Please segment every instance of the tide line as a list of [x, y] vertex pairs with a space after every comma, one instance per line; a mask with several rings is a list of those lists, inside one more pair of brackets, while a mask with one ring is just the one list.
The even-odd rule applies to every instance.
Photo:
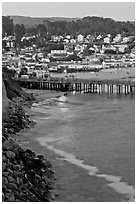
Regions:
[[61, 156], [62, 156], [62, 158], [58, 158], [59, 160], [63, 160], [75, 165], [84, 169], [88, 171], [88, 173], [90, 176], [94, 176], [98, 177], [103, 178], [107, 181], [112, 182], [108, 184], [107, 185], [112, 188], [117, 192], [121, 194], [125, 194], [128, 200], [128, 202], [134, 202], [135, 200], [135, 190], [133, 186], [121, 181], [122, 178], [117, 176], [104, 174], [99, 174], [99, 170], [97, 167], [88, 165], [83, 163], [85, 161], [76, 158], [76, 156], [70, 153], [68, 153], [62, 150], [57, 149], [52, 145], [47, 144], [61, 139], [61, 138], [46, 138], [40, 137], [42, 138], [37, 138], [37, 140], [40, 144], [41, 146], [45, 146], [48, 150], [52, 151], [57, 154]]

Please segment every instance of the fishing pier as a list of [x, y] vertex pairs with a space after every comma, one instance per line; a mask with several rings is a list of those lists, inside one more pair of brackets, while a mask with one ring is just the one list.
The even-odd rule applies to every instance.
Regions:
[[69, 92], [88, 93], [95, 93], [102, 94], [100, 93], [113, 94], [118, 94], [116, 95], [125, 94], [123, 95], [131, 94], [135, 94], [135, 81], [127, 80], [103, 80], [83, 79], [76, 79], [52, 78], [48, 80], [42, 79], [18, 79], [19, 83], [20, 83], [21, 87], [29, 89], [49, 90], [60, 91], [65, 92]]

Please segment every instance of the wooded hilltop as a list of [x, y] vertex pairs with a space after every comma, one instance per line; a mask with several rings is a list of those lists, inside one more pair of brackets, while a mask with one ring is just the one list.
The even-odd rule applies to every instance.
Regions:
[[119, 33], [125, 33], [129, 35], [134, 35], [135, 33], [135, 22], [126, 21], [116, 21], [110, 18], [106, 18], [93, 16], [88, 16], [81, 19], [73, 19], [73, 18], [69, 20], [64, 18], [60, 19], [56, 18], [51, 18], [52, 20], [45, 18], [37, 18], [25, 17], [19, 16], [15, 18], [14, 16], [3, 16], [2, 19], [2, 23], [3, 27], [2, 33], [13, 34], [15, 29], [17, 25], [22, 26], [22, 29], [24, 29], [24, 32], [28, 34], [36, 34], [40, 32], [47, 35], [47, 32], [49, 37], [52, 35], [63, 35], [67, 34], [75, 36], [75, 35], [80, 34], [84, 35], [85, 36], [89, 34], [106, 34], [110, 33], [113, 36]]

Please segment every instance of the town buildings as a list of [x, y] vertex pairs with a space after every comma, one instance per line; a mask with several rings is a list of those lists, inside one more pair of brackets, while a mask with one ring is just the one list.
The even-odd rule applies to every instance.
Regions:
[[[135, 66], [135, 52], [134, 43], [135, 39], [134, 36], [123, 36], [119, 34], [112, 38], [111, 34], [103, 35], [99, 34], [98, 36], [88, 35], [84, 37], [82, 34], [75, 36], [67, 35], [65, 36], [52, 36], [51, 39], [47, 42], [47, 46], [49, 46], [51, 42], [55, 45], [54, 49], [49, 50], [47, 54], [44, 54], [43, 48], [38, 46], [37, 44], [33, 42], [36, 36], [26, 36], [22, 37], [21, 42], [23, 43], [24, 40], [30, 41], [32, 45], [20, 47], [19, 53], [16, 52], [15, 41], [15, 36], [6, 36], [1, 40], [3, 40], [3, 44], [2, 67], [6, 66], [7, 68], [16, 70], [18, 77], [26, 77], [23, 75], [27, 75], [29, 77], [44, 78], [50, 76], [50, 72], [64, 72], [65, 70], [68, 72], [91, 71], [98, 71], [102, 69], [125, 67], [131, 67]], [[62, 49], [56, 49], [56, 45], [61, 44]], [[132, 43], [132, 48], [129, 46], [131, 41]]]

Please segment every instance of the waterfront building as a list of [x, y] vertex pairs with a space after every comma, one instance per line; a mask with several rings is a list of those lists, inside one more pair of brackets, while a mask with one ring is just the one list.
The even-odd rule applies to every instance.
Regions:
[[122, 43], [127, 43], [129, 41], [129, 37], [124, 37]]
[[69, 43], [69, 39], [64, 39], [63, 42], [68, 43]]
[[117, 43], [121, 41], [121, 34], [117, 34], [113, 40], [114, 43]]
[[77, 36], [77, 40], [80, 44], [81, 43], [84, 41], [84, 36], [80, 34]]
[[97, 39], [98, 40], [102, 39], [102, 36], [101, 35], [97, 36], [96, 40]]
[[105, 37], [104, 39], [104, 43], [108, 43], [109, 45], [110, 41], [110, 37]]
[[76, 43], [76, 39], [72, 39], [74, 38], [70, 39], [70, 43], [73, 43], [71, 44]]

